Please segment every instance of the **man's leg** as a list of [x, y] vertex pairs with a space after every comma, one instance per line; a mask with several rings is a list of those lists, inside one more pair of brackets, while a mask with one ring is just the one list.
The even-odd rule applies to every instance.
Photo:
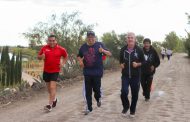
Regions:
[[145, 84], [147, 84], [146, 80], [146, 76], [143, 74], [142, 73], [141, 80], [141, 84], [143, 91], [143, 96], [147, 95], [146, 94], [147, 85]]
[[152, 84], [153, 79], [153, 75], [149, 75], [147, 78], [147, 92], [145, 97], [146, 99], [150, 99], [151, 86]]
[[138, 102], [138, 96], [140, 85], [140, 80], [139, 82], [140, 78], [138, 76], [136, 77], [131, 78], [130, 85], [131, 89], [132, 99], [130, 109], [130, 114], [133, 114], [131, 115], [135, 114], [136, 110], [137, 100]]
[[49, 96], [49, 104], [44, 107], [45, 110], [50, 111], [52, 110], [52, 103], [50, 101], [51, 98], [50, 97], [51, 92], [50, 85], [50, 74], [46, 72], [44, 72], [43, 75], [43, 79], [46, 83], [47, 89]]
[[129, 81], [130, 79], [128, 77], [122, 76], [122, 80], [121, 93], [121, 97], [120, 95], [123, 107], [123, 109], [122, 113], [125, 114], [126, 114], [129, 108], [130, 104], [129, 105], [128, 94], [129, 91], [128, 90], [129, 85]]
[[168, 54], [167, 56], [168, 60], [170, 60], [170, 56]]
[[56, 98], [56, 81], [50, 81], [49, 84], [49, 104], [52, 105]]
[[50, 82], [46, 82], [46, 85], [47, 89], [49, 95], [50, 93]]
[[92, 111], [92, 78], [89, 76], [85, 76], [85, 93], [87, 105], [87, 110]]
[[100, 102], [101, 94], [101, 77], [99, 76], [95, 76], [97, 77], [93, 77], [92, 84], [93, 82], [92, 86], [93, 85], [94, 96], [97, 102], [97, 106], [100, 107], [101, 105], [101, 100]]

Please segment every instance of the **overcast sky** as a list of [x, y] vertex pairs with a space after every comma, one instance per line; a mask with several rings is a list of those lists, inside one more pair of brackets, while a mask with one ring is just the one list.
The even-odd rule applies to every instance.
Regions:
[[98, 23], [98, 26], [94, 28], [96, 33], [100, 38], [103, 33], [108, 32], [114, 30], [118, 33], [125, 33], [129, 31], [133, 31], [137, 34], [141, 34], [152, 39], [156, 41], [163, 41], [166, 34], [172, 31], [176, 31], [177, 34], [184, 37], [187, 33], [183, 30], [190, 28], [187, 24], [187, 17], [185, 13], [190, 13], [190, 0], [0, 0], [0, 35], [1, 33], [0, 41], [0, 45], [20, 45], [27, 46], [28, 44], [27, 40], [25, 40], [21, 34], [26, 31], [40, 21], [46, 21], [49, 16], [54, 13], [58, 14], [58, 15], [64, 12], [68, 12], [79, 11], [81, 19], [88, 24]]

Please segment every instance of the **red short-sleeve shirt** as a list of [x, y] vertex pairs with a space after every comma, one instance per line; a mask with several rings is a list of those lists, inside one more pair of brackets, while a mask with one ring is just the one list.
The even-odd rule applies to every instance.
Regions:
[[44, 67], [44, 71], [49, 73], [53, 73], [60, 72], [60, 61], [61, 57], [62, 57], [66, 58], [68, 55], [68, 54], [65, 48], [61, 47], [62, 46], [57, 45], [53, 48], [52, 48], [48, 45], [46, 45], [42, 47], [38, 54], [38, 55], [42, 55], [43, 53], [45, 54]]

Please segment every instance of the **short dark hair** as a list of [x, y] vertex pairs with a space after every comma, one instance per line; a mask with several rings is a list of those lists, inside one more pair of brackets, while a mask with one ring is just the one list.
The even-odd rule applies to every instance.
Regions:
[[52, 35], [54, 34], [50, 35], [49, 34], [48, 38], [55, 37], [53, 38], [57, 38], [56, 35]]
[[143, 43], [148, 42], [151, 44], [151, 40], [149, 38], [145, 38], [143, 41]]

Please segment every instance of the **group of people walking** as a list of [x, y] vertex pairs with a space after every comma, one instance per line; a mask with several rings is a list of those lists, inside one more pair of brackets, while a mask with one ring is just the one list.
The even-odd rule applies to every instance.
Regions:
[[[143, 96], [145, 97], [145, 101], [149, 101], [150, 97], [151, 88], [153, 77], [157, 67], [160, 65], [160, 59], [155, 49], [151, 45], [151, 40], [147, 38], [143, 41], [144, 46], [143, 49], [138, 46], [136, 42], [136, 37], [134, 33], [128, 32], [126, 38], [126, 45], [123, 46], [120, 51], [120, 61], [119, 59], [121, 70], [121, 102], [123, 106], [122, 115], [127, 115], [128, 111], [131, 117], [135, 117], [136, 109], [138, 98], [139, 93], [140, 85], [141, 84], [143, 91]], [[84, 93], [86, 104], [86, 109], [84, 114], [87, 115], [93, 111], [92, 102], [92, 92], [94, 92], [94, 96], [96, 100], [98, 107], [101, 107], [102, 103], [101, 99], [102, 95], [101, 90], [101, 79], [103, 75], [103, 62], [102, 58], [105, 56], [112, 56], [111, 52], [105, 46], [102, 42], [96, 41], [96, 34], [92, 31], [87, 31], [87, 42], [82, 45], [79, 50], [78, 56], [78, 62], [80, 66], [83, 70], [84, 80]], [[44, 61], [44, 67], [43, 78], [47, 85], [49, 96], [49, 103], [44, 108], [45, 110], [50, 111], [55, 107], [57, 103], [56, 92], [56, 83], [60, 69], [66, 63], [68, 56], [66, 49], [58, 45], [56, 39], [56, 35], [50, 35], [48, 38], [48, 44], [42, 47], [38, 54], [38, 58]], [[129, 91], [129, 86], [131, 89], [131, 101], [130, 103], [128, 97]], [[61, 57], [64, 59], [60, 62]]]
[[167, 57], [167, 59], [170, 60], [170, 56], [171, 57], [173, 53], [172, 50], [163, 48], [161, 51], [162, 59], [163, 61], [166, 55]]

